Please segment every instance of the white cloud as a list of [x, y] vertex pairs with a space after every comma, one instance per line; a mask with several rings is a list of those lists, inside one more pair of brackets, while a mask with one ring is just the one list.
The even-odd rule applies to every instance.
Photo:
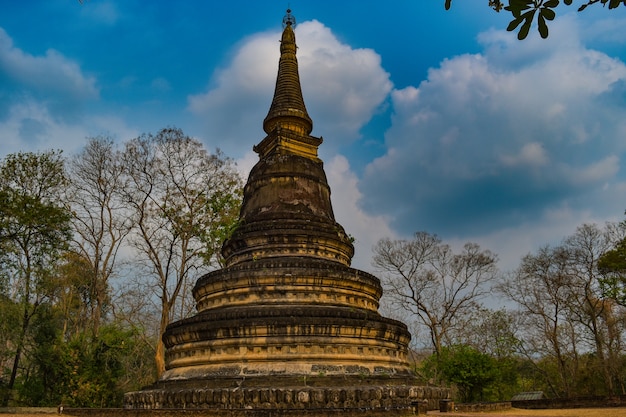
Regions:
[[[387, 97], [392, 87], [388, 74], [382, 69], [380, 56], [370, 49], [353, 49], [337, 40], [330, 30], [316, 20], [299, 24], [296, 30], [299, 69], [304, 98], [308, 111], [314, 122], [314, 134], [333, 138], [323, 145], [328, 148], [357, 138], [361, 127], [368, 122]], [[207, 92], [189, 96], [187, 108], [206, 123], [207, 135], [220, 141], [219, 145], [229, 154], [241, 155], [242, 146], [247, 147], [263, 139], [262, 122], [270, 107], [278, 66], [280, 32], [268, 32], [256, 35], [243, 41], [228, 66], [214, 73]]]
[[70, 98], [77, 99], [94, 99], [98, 97], [99, 93], [94, 77], [85, 75], [78, 64], [55, 50], [49, 49], [44, 56], [34, 56], [15, 47], [12, 40], [4, 30], [0, 27], [0, 69], [12, 80], [26, 87], [43, 93], [56, 95], [64, 99]]
[[501, 159], [504, 165], [509, 166], [527, 165], [528, 166], [544, 166], [550, 161], [541, 143], [531, 142], [523, 145], [518, 154], [510, 156], [502, 156]]
[[368, 165], [362, 184], [365, 205], [370, 213], [391, 213], [394, 217], [394, 229], [410, 231], [425, 230], [442, 235], [488, 233], [503, 227], [510, 227], [539, 218], [544, 210], [571, 203], [573, 212], [605, 210], [610, 193], [596, 195], [598, 189], [611, 190], [626, 179], [620, 169], [620, 158], [626, 151], [626, 141], [622, 140], [626, 127], [626, 106], [623, 100], [626, 82], [626, 64], [603, 53], [584, 47], [575, 35], [577, 28], [575, 21], [564, 19], [563, 23], [553, 22], [549, 40], [516, 41], [513, 34], [493, 31], [480, 36], [485, 48], [484, 54], [464, 55], [444, 60], [439, 67], [429, 70], [428, 79], [418, 85], [392, 91], [393, 124], [384, 137], [388, 152]]
[[62, 149], [67, 152], [77, 148], [87, 135], [87, 131], [79, 126], [63, 124], [55, 120], [46, 107], [40, 103], [30, 99], [24, 99], [22, 103], [12, 106], [6, 119], [0, 122], [0, 135], [3, 139], [0, 148], [1, 155], [23, 151], [28, 152], [49, 149]]
[[356, 138], [361, 127], [368, 122], [376, 110], [387, 97], [392, 88], [389, 74], [382, 68], [380, 55], [370, 49], [353, 49], [348, 45], [342, 44], [329, 29], [316, 20], [298, 26], [297, 35], [299, 48], [298, 55], [301, 72], [304, 97], [314, 121], [323, 120], [323, 131], [318, 129], [319, 134], [332, 134], [334, 141], [350, 140]]
[[359, 188], [358, 179], [356, 175], [351, 169], [348, 161], [345, 156], [337, 155], [326, 164], [326, 171], [331, 189], [331, 199], [336, 221], [343, 226], [346, 233], [355, 238], [355, 255], [351, 266], [365, 270], [371, 270], [372, 248], [380, 238], [395, 238], [396, 234], [388, 227], [389, 219], [382, 215], [370, 215], [361, 210], [360, 203], [363, 197]]
[[589, 184], [598, 184], [596, 183], [607, 181], [615, 177], [615, 176], [619, 171], [619, 158], [614, 155], [609, 155], [601, 160], [592, 162], [589, 165], [577, 167], [568, 171], [569, 177], [575, 185], [580, 184], [584, 185]]
[[62, 149], [68, 155], [78, 151], [85, 143], [87, 137], [102, 135], [110, 135], [113, 139], [124, 140], [137, 136], [139, 132], [128, 127], [124, 121], [115, 115], [96, 115], [90, 116], [79, 123], [68, 123], [55, 117], [49, 110], [46, 105], [30, 98], [23, 98], [20, 103], [11, 106], [6, 117], [0, 121], [0, 135], [3, 139], [0, 143], [0, 157], [4, 157], [6, 154], [20, 152], [32, 152], [50, 149]]
[[240, 155], [243, 149], [251, 149], [252, 145], [263, 138], [262, 123], [271, 102], [272, 89], [276, 75], [276, 64], [279, 54], [276, 34], [265, 33], [247, 39], [237, 52], [228, 67], [216, 71], [212, 76], [209, 90], [205, 93], [188, 96], [188, 109], [204, 121], [207, 132], [206, 137], [211, 138], [211, 142], [216, 143], [228, 154], [236, 156]]

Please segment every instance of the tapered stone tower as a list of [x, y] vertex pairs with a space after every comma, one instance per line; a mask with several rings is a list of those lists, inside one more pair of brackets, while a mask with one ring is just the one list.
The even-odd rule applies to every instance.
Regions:
[[378, 278], [349, 266], [354, 250], [350, 238], [335, 220], [330, 199], [330, 190], [317, 150], [323, 138], [311, 136], [313, 122], [306, 111], [299, 79], [293, 16], [287, 10], [280, 48], [281, 53], [274, 96], [263, 127], [267, 136], [254, 147], [260, 159], [251, 171], [245, 188], [238, 229], [221, 247], [226, 266], [199, 279], [193, 291], [198, 312], [194, 317], [172, 323], [163, 337], [166, 347], [166, 372], [156, 384], [142, 391], [126, 394], [126, 408], [143, 409], [164, 409], [175, 408], [229, 410], [249, 415], [267, 415], [268, 410], [283, 415], [321, 412], [346, 414], [366, 412], [370, 415], [409, 410], [416, 401], [431, 400], [431, 407], [448, 393], [442, 390], [417, 386], [407, 360], [407, 351], [410, 335], [404, 324], [381, 316], [377, 311], [382, 291]]

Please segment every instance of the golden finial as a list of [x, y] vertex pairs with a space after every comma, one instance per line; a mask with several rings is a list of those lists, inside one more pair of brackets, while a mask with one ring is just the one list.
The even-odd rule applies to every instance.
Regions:
[[291, 10], [289, 7], [286, 11], [286, 15], [283, 18], [282, 25], [283, 23], [283, 30], [286, 26], [290, 26], [295, 27], [296, 25], [296, 21], [295, 17], [291, 14]]

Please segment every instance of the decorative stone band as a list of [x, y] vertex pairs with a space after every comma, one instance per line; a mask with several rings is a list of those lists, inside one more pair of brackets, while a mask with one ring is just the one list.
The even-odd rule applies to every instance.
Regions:
[[308, 306], [297, 308], [289, 306], [267, 306], [265, 307], [233, 308], [207, 312], [176, 323], [168, 328], [163, 339], [167, 347], [165, 372], [161, 379], [181, 379], [204, 378], [222, 375], [236, 376], [289, 374], [294, 375], [315, 375], [322, 373], [342, 375], [358, 375], [410, 373], [407, 358], [407, 346], [411, 337], [405, 325], [394, 320], [382, 317], [377, 313], [343, 307]]
[[290, 409], [308, 415], [326, 416], [326, 411], [342, 411], [338, 415], [346, 416], [355, 415], [377, 416], [382, 415], [397, 416], [399, 412], [414, 412], [418, 406], [423, 410], [430, 409], [437, 409], [439, 401], [449, 397], [449, 390], [440, 388], [424, 386], [380, 386], [361, 387], [337, 387], [233, 388], [205, 388], [170, 390], [157, 388], [138, 392], [132, 392], [125, 395], [126, 408], [155, 410], [162, 409], [183, 408], [189, 410], [242, 410], [234, 415], [249, 416], [258, 415], [253, 411], [274, 410], [272, 414], [257, 414], [261, 415], [298, 415], [289, 413]]
[[199, 312], [217, 308], [250, 305], [291, 305], [308, 304], [342, 306], [377, 311], [382, 291], [379, 281], [376, 277], [368, 273], [341, 265], [313, 259], [281, 258], [272, 258], [238, 264], [234, 266], [207, 274], [198, 280], [193, 292]]
[[[281, 126], [277, 126], [258, 144], [253, 147], [253, 150], [259, 154], [261, 158], [266, 157], [273, 152], [280, 154], [290, 153], [309, 158], [317, 162], [321, 161], [318, 157], [318, 147], [323, 142], [323, 138], [307, 135], [304, 130], [298, 125], [292, 125], [290, 120], [287, 117]], [[292, 116], [288, 114], [285, 116]]]
[[297, 219], [285, 220], [266, 219], [240, 226], [236, 234], [223, 251], [227, 257], [228, 265], [233, 265], [244, 261], [259, 260], [266, 258], [287, 257], [307, 257], [311, 259], [320, 259], [350, 265], [354, 249], [343, 229], [337, 225], [326, 223], [321, 223], [314, 220]]

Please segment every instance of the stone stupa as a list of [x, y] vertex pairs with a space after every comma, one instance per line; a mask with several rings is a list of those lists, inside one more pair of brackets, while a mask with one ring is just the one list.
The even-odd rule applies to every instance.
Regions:
[[436, 409], [439, 400], [447, 397], [447, 391], [439, 388], [418, 386], [407, 359], [410, 335], [405, 324], [381, 316], [377, 311], [382, 290], [379, 280], [374, 275], [349, 267], [354, 250], [350, 237], [335, 220], [330, 199], [330, 192], [322, 162], [316, 153], [323, 138], [311, 136], [312, 124], [304, 103], [299, 79], [293, 17], [287, 9], [280, 47], [281, 54], [274, 96], [263, 126], [267, 136], [254, 147], [260, 159], [251, 171], [245, 187], [239, 225], [221, 249], [227, 265], [198, 279], [193, 292], [197, 305], [197, 315], [171, 324], [163, 337], [166, 347], [166, 371], [155, 384], [143, 390], [126, 394], [125, 407], [129, 409], [162, 409], [213, 410], [221, 416], [229, 409], [231, 415], [300, 415], [304, 413], [320, 415], [397, 415], [398, 411], [410, 411], [420, 402]]

